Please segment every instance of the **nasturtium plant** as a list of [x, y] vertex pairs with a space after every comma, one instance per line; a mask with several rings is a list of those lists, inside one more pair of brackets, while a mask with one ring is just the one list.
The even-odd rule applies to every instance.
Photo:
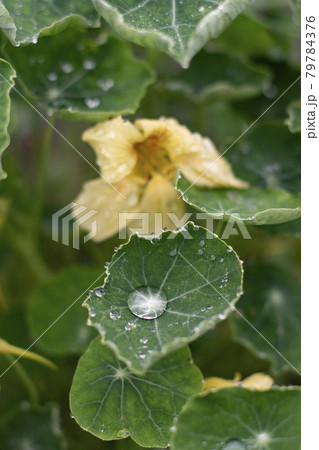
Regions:
[[[1, 449], [6, 450], [15, 450], [19, 448], [35, 448], [42, 450], [50, 448], [58, 450], [63, 450], [65, 447], [65, 441], [62, 433], [60, 419], [60, 412], [57, 405], [52, 403], [41, 407], [33, 407], [27, 404], [22, 404], [13, 412], [2, 420], [0, 424], [0, 439]], [[14, 436], [12, 436], [12, 430], [14, 430]]]
[[112, 27], [125, 38], [144, 46], [158, 50], [165, 51], [185, 67], [187, 67], [191, 59], [210, 38], [217, 37], [222, 31], [245, 7], [250, 0], [221, 0], [217, 2], [213, 0], [201, 1], [191, 3], [184, 1], [176, 0], [159, 2], [155, 0], [148, 0], [137, 3], [131, 0], [124, 3], [118, 0], [93, 0], [99, 12]]
[[[252, 332], [252, 329], [243, 322], [238, 314], [234, 314], [231, 321], [234, 327], [234, 333], [236, 337], [247, 345], [254, 351], [271, 359], [276, 370], [282, 370], [290, 364], [299, 372], [301, 361], [300, 349], [301, 345], [300, 340], [300, 314], [300, 286], [297, 279], [291, 276], [288, 270], [275, 265], [263, 264], [257, 264], [246, 268], [245, 279], [245, 293], [238, 311], [245, 316], [255, 328], [263, 330], [263, 338]], [[272, 343], [278, 352], [272, 351], [267, 341]]]
[[[106, 35], [79, 31], [72, 29], [53, 36], [41, 38], [38, 45], [25, 46], [15, 49], [7, 45], [6, 52], [18, 75], [23, 77], [23, 85], [28, 96], [37, 100], [40, 104], [45, 106], [51, 114], [55, 112], [61, 116], [86, 120], [101, 120], [119, 114], [128, 114], [135, 111], [148, 86], [153, 80], [153, 76], [146, 63], [134, 59], [127, 44], [115, 38]], [[50, 58], [45, 57], [46, 53], [50, 53]]]
[[71, 411], [81, 427], [102, 439], [108, 440], [126, 438], [130, 436], [138, 443], [143, 446], [167, 447], [170, 442], [173, 423], [188, 398], [202, 390], [202, 377], [198, 368], [191, 363], [189, 349], [185, 347], [164, 357], [153, 366], [151, 370], [144, 375], [138, 375], [130, 371], [125, 364], [119, 361], [113, 351], [108, 347], [100, 343], [100, 338], [96, 338], [91, 344], [80, 360], [75, 374], [70, 395]]
[[233, 309], [235, 304], [242, 293], [242, 268], [240, 260], [234, 251], [216, 236], [206, 230], [188, 223], [182, 231], [176, 232], [165, 231], [162, 235], [148, 239], [133, 234], [129, 242], [121, 247], [114, 256], [108, 268], [108, 276], [103, 287], [94, 290], [85, 303], [89, 311], [89, 323], [98, 329], [103, 341], [113, 349], [121, 360], [125, 361], [128, 366], [139, 373], [149, 368], [155, 361], [172, 350], [192, 341], [226, 317]]
[[137, 450], [142, 448], [184, 450], [300, 450], [300, 142], [301, 120], [300, 83], [300, 0], [86, 0], [2, 0], [0, 6], [0, 448], [6, 450], [62, 449]]
[[[256, 96], [268, 85], [270, 76], [263, 68], [250, 66], [240, 57], [219, 52], [207, 51], [210, 49], [204, 49], [195, 56], [190, 68], [186, 71], [179, 67], [176, 70], [161, 87], [181, 96], [185, 96], [196, 103], [204, 104], [208, 104], [222, 100], [227, 101], [237, 101]], [[209, 66], [213, 71], [207, 69]]]
[[299, 448], [300, 432], [300, 390], [296, 388], [275, 388], [263, 392], [237, 387], [209, 391], [190, 400], [183, 410], [174, 432], [172, 450], [187, 450], [211, 448], [218, 450], [244, 450], [248, 448], [259, 450], [267, 449], [278, 450], [290, 450]]
[[22, 2], [18, 0], [3, 0], [1, 4], [0, 26], [13, 45], [18, 46], [22, 44], [37, 43], [39, 35], [46, 35], [56, 33], [67, 26], [77, 25], [94, 26], [98, 26], [98, 15], [91, 2], [80, 2], [77, 0], [73, 0], [66, 2], [62, 0], [55, 0], [52, 2], [44, 3], [39, 0], [30, 0]]
[[[249, 182], [249, 186], [246, 190], [223, 189], [215, 190], [203, 189], [188, 183], [182, 176], [177, 183], [177, 188], [183, 195], [183, 199], [191, 205], [205, 212], [214, 218], [224, 220], [231, 218], [256, 225], [273, 224], [278, 224], [297, 219], [301, 215], [300, 204], [300, 152], [298, 141], [294, 140], [288, 129], [282, 125], [265, 125], [257, 127], [235, 144], [225, 149], [225, 153], [229, 152], [229, 156], [235, 175]], [[276, 137], [270, 146], [269, 142], [271, 136]], [[213, 160], [212, 165], [217, 164]]]
[[[39, 341], [39, 345], [48, 353], [58, 355], [79, 354], [85, 350], [90, 342], [95, 336], [94, 330], [86, 326], [86, 312], [81, 306], [86, 295], [86, 291], [90, 284], [95, 285], [96, 282], [103, 280], [104, 270], [78, 266], [70, 266], [68, 267], [42, 283], [32, 292], [28, 301], [28, 316], [31, 332], [34, 337], [41, 336], [44, 331], [59, 317], [63, 315], [52, 330], [45, 333]], [[67, 308], [70, 308], [70, 314], [65, 313]]]

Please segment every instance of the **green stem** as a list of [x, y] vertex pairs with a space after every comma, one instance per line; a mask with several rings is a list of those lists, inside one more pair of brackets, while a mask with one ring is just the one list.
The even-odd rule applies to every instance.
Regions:
[[8, 354], [3, 354], [3, 356], [7, 359], [10, 364], [14, 364], [13, 366], [15, 369], [18, 376], [25, 387], [29, 395], [29, 397], [31, 404], [35, 404], [38, 405], [39, 403], [39, 396], [36, 388], [33, 382], [21, 365], [12, 355]]
[[222, 234], [224, 226], [224, 222], [221, 220], [219, 220], [218, 223], [215, 233], [216, 234], [220, 237], [222, 236]]
[[203, 134], [204, 133], [205, 117], [203, 105], [199, 104], [196, 104], [195, 107], [195, 123], [196, 131], [201, 134]]
[[39, 280], [43, 280], [49, 277], [51, 273], [50, 270], [40, 256], [35, 246], [34, 242], [28, 235], [24, 236], [17, 233], [11, 232], [8, 229], [7, 236], [12, 246], [20, 255], [30, 269]]
[[37, 183], [35, 191], [34, 200], [34, 205], [31, 234], [33, 238], [36, 239], [40, 226], [41, 216], [44, 202], [47, 183], [48, 169], [49, 157], [51, 146], [54, 129], [54, 121], [53, 117], [50, 121], [50, 125], [47, 126], [42, 144], [40, 151], [39, 162], [37, 168], [38, 174], [37, 179]]

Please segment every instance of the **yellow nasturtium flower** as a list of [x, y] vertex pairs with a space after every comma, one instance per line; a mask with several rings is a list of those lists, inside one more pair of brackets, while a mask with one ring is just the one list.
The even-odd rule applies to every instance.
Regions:
[[[156, 120], [140, 119], [132, 123], [119, 117], [100, 123], [84, 132], [83, 140], [91, 145], [95, 151], [101, 177], [86, 183], [75, 201], [77, 205], [88, 207], [97, 211], [93, 219], [97, 221], [97, 233], [94, 238], [97, 242], [103, 240], [118, 232], [118, 213], [130, 213], [130, 219], [136, 213], [150, 213], [150, 232], [160, 233], [162, 227], [177, 228], [166, 213], [174, 213], [180, 220], [185, 213], [184, 204], [174, 186], [177, 168], [178, 168], [188, 181], [202, 187], [215, 188], [225, 187], [244, 188], [248, 185], [234, 176], [230, 165], [218, 152], [211, 141], [196, 133], [192, 133], [184, 126], [179, 124], [175, 119], [163, 118]], [[163, 213], [162, 222], [159, 230], [153, 213]], [[86, 221], [82, 226], [89, 231], [92, 225]]]
[[261, 373], [255, 373], [241, 381], [241, 374], [236, 373], [233, 380], [229, 380], [217, 377], [212, 377], [205, 379], [204, 387], [204, 391], [212, 388], [217, 389], [225, 388], [229, 387], [240, 386], [247, 389], [258, 390], [262, 391], [270, 389], [274, 383], [274, 381], [269, 375]]

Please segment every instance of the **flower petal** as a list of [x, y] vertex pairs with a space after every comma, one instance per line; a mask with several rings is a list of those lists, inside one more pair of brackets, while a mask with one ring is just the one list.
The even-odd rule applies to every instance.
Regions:
[[194, 143], [192, 139], [192, 133], [184, 126], [178, 123], [175, 119], [163, 117], [157, 120], [141, 119], [136, 121], [135, 125], [143, 134], [146, 139], [153, 135], [157, 135], [160, 142], [161, 146], [165, 148], [170, 155], [184, 154], [185, 152], [198, 151], [198, 146], [195, 148], [190, 148]]
[[[240, 189], [248, 187], [248, 183], [236, 178], [232, 171], [231, 166], [218, 152], [212, 143], [208, 138], [204, 138], [197, 134], [193, 134], [192, 138], [197, 144], [199, 150], [177, 155], [171, 155], [172, 160], [189, 182], [193, 183], [198, 186], [205, 187], [214, 188], [231, 187]], [[195, 143], [193, 147], [195, 149]]]
[[222, 187], [247, 188], [248, 184], [236, 178], [232, 171], [230, 164], [220, 155], [210, 140], [196, 133], [192, 133], [188, 128], [180, 124], [174, 118], [162, 118], [158, 120], [141, 119], [135, 122], [136, 127], [140, 129], [146, 139], [153, 135], [158, 137], [161, 147], [165, 148], [173, 165], [181, 170], [184, 176], [191, 182], [199, 186], [215, 188]]
[[143, 140], [141, 133], [129, 121], [124, 121], [120, 116], [111, 120], [104, 121], [85, 131], [82, 137], [83, 141], [87, 142], [92, 146], [96, 153], [97, 157], [97, 163], [105, 180], [113, 183], [121, 180], [131, 173], [137, 161], [137, 153], [134, 147], [135, 144]]
[[84, 206], [90, 211], [95, 210], [96, 214], [81, 224], [82, 228], [91, 233], [93, 222], [96, 221], [96, 234], [91, 238], [97, 242], [107, 239], [119, 231], [119, 223], [125, 223], [125, 216], [119, 217], [119, 213], [133, 213], [138, 211], [138, 206], [141, 194], [141, 185], [132, 177], [128, 177], [113, 185], [123, 196], [123, 197], [111, 186], [106, 183], [103, 179], [94, 179], [84, 184], [82, 191], [75, 200], [76, 205], [74, 211], [80, 206]]
[[185, 204], [179, 197], [179, 195], [169, 180], [161, 175], [155, 174], [147, 185], [145, 190], [139, 207], [139, 211], [149, 213], [149, 235], [153, 232], [157, 234], [161, 233], [163, 228], [176, 229], [177, 226], [182, 226], [180, 219], [185, 215]]

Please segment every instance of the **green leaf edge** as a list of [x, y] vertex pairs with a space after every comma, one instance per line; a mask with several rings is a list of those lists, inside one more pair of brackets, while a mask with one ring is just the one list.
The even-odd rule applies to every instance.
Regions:
[[10, 77], [8, 81], [1, 73], [1, 78], [8, 83], [8, 89], [6, 90], [5, 97], [7, 101], [7, 108], [5, 112], [6, 114], [6, 120], [3, 124], [2, 130], [4, 135], [4, 145], [0, 149], [0, 181], [6, 178], [7, 174], [3, 171], [1, 163], [1, 156], [5, 149], [9, 146], [10, 142], [10, 137], [8, 132], [8, 128], [10, 120], [11, 101], [10, 96], [10, 92], [14, 85], [14, 78], [16, 78], [16, 73], [13, 67], [8, 62], [3, 59], [0, 59], [0, 63], [5, 63], [11, 71]]
[[136, 100], [132, 107], [121, 111], [102, 111], [96, 112], [88, 110], [86, 111], [71, 111], [66, 108], [54, 109], [49, 108], [42, 102], [40, 98], [36, 96], [20, 78], [20, 83], [27, 99], [38, 104], [43, 106], [48, 113], [50, 113], [50, 117], [54, 119], [58, 118], [77, 121], [90, 121], [95, 122], [104, 120], [121, 115], [125, 115], [134, 114], [139, 107], [146, 94], [148, 87], [156, 81], [156, 71], [146, 62], [135, 58], [128, 46], [125, 50], [129, 62], [137, 63], [148, 72], [149, 78], [142, 84], [140, 97], [136, 99]]
[[[110, 442], [127, 439], [129, 437], [137, 444], [145, 448], [153, 448], [153, 446], [147, 446], [147, 447], [143, 445], [132, 437], [131, 431], [130, 434], [124, 438], [119, 436], [111, 440], [106, 440], [108, 439], [103, 438], [103, 434], [100, 435], [94, 434], [89, 429], [82, 426], [77, 420], [74, 415], [74, 419], [81, 429], [89, 433], [105, 442]], [[188, 355], [188, 361], [190, 365], [197, 369], [198, 374], [201, 378], [202, 389], [203, 383], [203, 377], [201, 369], [196, 365], [192, 357], [192, 353], [188, 345], [186, 345], [182, 348], [184, 348]], [[72, 404], [71, 393], [76, 371], [80, 360], [84, 355], [85, 351], [79, 359], [72, 381], [69, 394], [69, 401], [70, 409], [72, 412]], [[192, 398], [202, 394], [202, 391], [197, 394], [191, 395], [188, 400], [186, 400], [185, 404], [179, 414], [181, 413], [183, 409], [186, 405]], [[132, 374], [136, 374], [140, 376], [147, 375], [147, 371], [141, 373], [137, 373], [129, 368]], [[110, 351], [114, 353], [116, 358], [120, 360], [123, 364], [123, 361], [117, 357], [117, 355], [109, 345], [105, 345], [111, 350]], [[97, 337], [96, 336], [89, 345], [87, 351], [93, 342]], [[104, 344], [101, 339], [101, 344]], [[158, 362], [161, 360], [159, 359], [156, 361]]]
[[[250, 225], [276, 225], [298, 219], [301, 215], [301, 207], [293, 208], [271, 208], [255, 213], [252, 217], [248, 218], [240, 218], [236, 214], [215, 213], [207, 212], [206, 208], [198, 206], [188, 199], [187, 194], [185, 199], [185, 192], [183, 192], [179, 186], [179, 181], [182, 177], [178, 176], [177, 181], [175, 185], [175, 189], [182, 195], [183, 200], [189, 205], [203, 212], [217, 220], [228, 221], [229, 219], [233, 219], [238, 222], [239, 221], [246, 223]], [[277, 213], [282, 211], [289, 211], [291, 215], [288, 220], [274, 221], [269, 222], [264, 220], [263, 217], [268, 215], [269, 213], [273, 212]], [[291, 193], [291, 195], [297, 195], [301, 200], [301, 194], [295, 194]], [[267, 191], [280, 192], [279, 190], [269, 190]], [[287, 191], [282, 191], [281, 192], [290, 193]], [[258, 190], [263, 191], [263, 188]], [[215, 189], [211, 189], [212, 192]]]
[[[119, 11], [105, 0], [92, 0], [95, 7], [100, 15], [121, 35], [128, 40], [144, 46], [168, 53], [174, 59], [183, 67], [187, 68], [192, 58], [205, 44], [209, 39], [217, 37], [238, 15], [252, 0], [238, 0], [234, 6], [233, 0], [226, 0], [222, 5], [222, 11], [217, 8], [206, 15], [198, 24], [194, 33], [190, 38], [187, 46], [183, 53], [176, 52], [174, 49], [174, 40], [165, 35], [159, 31], [153, 31], [140, 29], [140, 30], [133, 29], [125, 23]], [[221, 22], [220, 18], [222, 14], [226, 24], [220, 27]], [[148, 41], [149, 45], [144, 45], [144, 41]]]
[[[271, 363], [270, 370], [271, 374], [278, 376], [287, 372], [291, 373], [296, 372], [300, 377], [300, 368], [296, 367], [291, 363], [287, 363], [284, 358], [282, 358], [278, 353], [278, 357], [281, 357], [283, 362], [282, 366], [279, 368], [277, 368], [276, 358], [272, 355], [270, 351], [266, 354], [264, 351], [260, 351], [248, 338], [240, 337], [236, 332], [235, 324], [233, 322], [231, 316], [228, 321], [230, 328], [231, 334], [233, 341], [241, 344], [250, 351], [253, 355], [262, 360], [267, 361]], [[275, 349], [274, 349], [272, 353], [277, 353]], [[271, 345], [269, 347], [271, 350]]]
[[0, 6], [0, 18], [2, 14], [6, 20], [6, 24], [11, 25], [6, 28], [2, 28], [2, 30], [13, 46], [17, 47], [21, 45], [33, 44], [36, 43], [32, 39], [37, 39], [42, 36], [45, 36], [57, 33], [59, 30], [71, 25], [77, 25], [87, 27], [97, 28], [101, 25], [101, 21], [99, 15], [95, 23], [90, 22], [82, 15], [78, 13], [73, 13], [55, 21], [49, 26], [41, 28], [31, 39], [28, 39], [16, 41], [16, 33], [17, 29], [14, 21], [8, 10], [4, 6], [1, 1]]
[[[183, 407], [179, 415], [179, 418], [185, 412], [190, 409], [191, 409], [193, 400], [204, 397], [210, 394], [226, 390], [229, 391], [236, 392], [241, 389], [245, 389], [247, 388], [235, 386], [237, 387], [227, 387], [219, 389], [213, 388], [208, 389], [199, 394], [192, 396], [186, 403]], [[279, 386], [275, 385], [270, 388], [269, 391], [281, 391], [286, 392], [292, 391], [296, 391], [301, 392], [301, 387], [292, 385], [290, 386]], [[177, 428], [173, 431], [172, 440], [172, 450], [175, 450], [174, 441], [177, 434]], [[255, 390], [256, 393], [260, 392], [264, 393], [268, 391], [259, 391]], [[246, 389], [249, 390], [251, 389]]]
[[[299, 107], [301, 111], [301, 104], [300, 100], [295, 100], [291, 102], [290, 102], [287, 108], [287, 112], [288, 116], [284, 121], [285, 125], [287, 125], [289, 130], [292, 134], [296, 134], [301, 132], [301, 123], [296, 126], [295, 127], [294, 120], [294, 109], [295, 107]], [[301, 116], [300, 119], [301, 121]]]
[[[88, 313], [87, 325], [96, 328], [101, 338], [101, 343], [109, 347], [115, 354], [118, 359], [126, 364], [130, 371], [140, 375], [144, 374], [159, 360], [168, 354], [185, 346], [194, 341], [211, 329], [224, 320], [218, 318], [203, 320], [199, 326], [199, 330], [190, 337], [188, 338], [181, 338], [173, 342], [165, 344], [161, 351], [154, 351], [148, 360], [148, 364], [145, 364], [144, 370], [139, 371], [133, 368], [131, 362], [121, 355], [119, 349], [116, 344], [112, 341], [105, 339], [105, 335], [99, 324], [93, 324], [90, 314], [91, 310], [90, 306], [87, 302], [90, 297], [90, 293], [81, 306], [87, 307]], [[125, 243], [120, 245], [116, 253], [113, 254], [110, 264], [106, 269], [106, 275], [103, 286], [104, 286], [110, 274], [109, 267], [111, 267], [114, 258], [117, 258], [123, 248], [127, 245], [134, 239], [142, 239], [151, 240], [155, 237], [173, 233], [177, 234], [185, 231], [184, 226], [194, 226], [193, 222], [189, 221], [179, 230], [169, 230], [159, 234], [150, 237], [140, 236], [136, 234], [131, 234], [128, 241]], [[234, 306], [242, 295], [243, 289], [243, 278], [244, 273], [243, 264], [238, 255], [233, 248], [224, 241], [216, 234], [211, 232], [203, 227], [199, 226], [198, 228], [203, 229], [212, 234], [214, 238], [220, 241], [228, 248], [230, 248], [237, 258], [241, 272], [241, 286], [236, 296], [232, 301], [228, 301], [229, 307], [224, 311], [225, 319], [234, 310]]]

